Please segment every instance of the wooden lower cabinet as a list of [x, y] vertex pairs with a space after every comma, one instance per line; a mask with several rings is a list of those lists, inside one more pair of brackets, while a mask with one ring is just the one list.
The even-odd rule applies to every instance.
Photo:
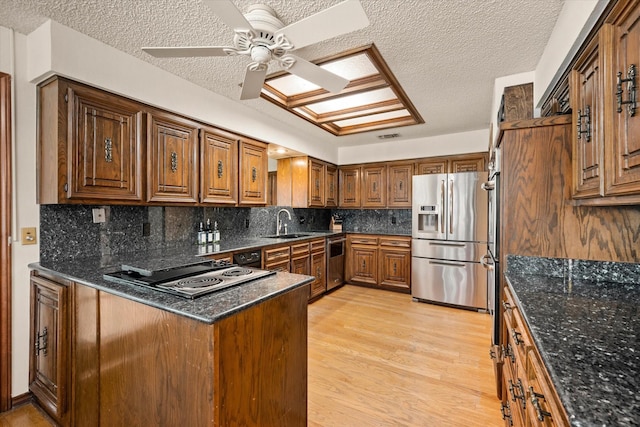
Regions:
[[291, 266], [290, 271], [295, 274], [310, 275], [311, 268], [310, 265], [310, 249], [309, 242], [300, 243], [291, 245], [290, 249], [291, 257]]
[[60, 424], [67, 424], [69, 419], [68, 408], [68, 381], [70, 372], [69, 357], [70, 346], [69, 335], [69, 299], [68, 282], [58, 283], [43, 277], [32, 275], [31, 280], [31, 318], [30, 341], [30, 364], [29, 387], [34, 396], [44, 410]]
[[275, 271], [284, 271], [289, 272], [291, 268], [290, 245], [281, 245], [283, 246], [274, 247], [263, 250], [263, 269]]
[[327, 282], [326, 277], [326, 239], [322, 238], [323, 239], [317, 239], [310, 242], [310, 249], [311, 253], [310, 258], [311, 269], [310, 274], [316, 278], [310, 285], [310, 293], [309, 298], [314, 299], [320, 296], [326, 292], [326, 286]]
[[411, 238], [402, 236], [386, 236], [355, 234], [348, 234], [347, 241], [346, 277], [348, 283], [377, 287], [403, 292], [410, 293], [411, 266]]
[[307, 320], [308, 286], [302, 286], [262, 302], [212, 324], [202, 322], [75, 283], [58, 284], [35, 273], [32, 277], [34, 325], [51, 326], [48, 338], [48, 357], [56, 357], [56, 363], [32, 359], [30, 377], [49, 382], [58, 392], [55, 402], [39, 391], [39, 381], [31, 382], [31, 388], [35, 398], [61, 426], [132, 426], [136, 425], [195, 426], [266, 426], [270, 425], [307, 426]]
[[501, 406], [502, 414], [506, 426], [569, 426], [568, 418], [561, 404], [531, 337], [531, 334], [522, 316], [509, 287], [505, 286], [503, 290], [503, 322], [502, 355], [503, 360], [502, 369], [502, 399]]

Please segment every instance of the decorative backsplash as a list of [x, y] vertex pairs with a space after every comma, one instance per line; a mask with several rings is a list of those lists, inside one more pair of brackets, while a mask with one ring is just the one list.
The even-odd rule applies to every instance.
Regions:
[[[99, 206], [105, 210], [106, 221], [102, 223], [93, 223], [92, 209], [98, 206], [76, 205], [40, 205], [40, 261], [48, 260], [91, 257], [141, 251], [182, 245], [186, 242], [196, 243], [197, 233], [200, 222], [206, 223], [208, 217], [212, 224], [217, 221], [222, 240], [269, 235], [276, 233], [276, 214], [281, 207], [237, 208], [166, 207], [144, 206]], [[297, 209], [287, 208], [291, 215], [291, 221], [284, 213], [280, 215], [288, 226], [288, 232], [329, 230], [331, 210], [325, 209]], [[149, 235], [142, 235], [146, 227]]]
[[[40, 205], [40, 261], [49, 260], [92, 257], [174, 247], [189, 242], [195, 243], [200, 222], [206, 225], [206, 220], [217, 221], [222, 240], [272, 235], [276, 233], [276, 214], [282, 207], [274, 206], [250, 208], [220, 207], [100, 206], [80, 205]], [[343, 231], [352, 232], [411, 235], [411, 209], [379, 210], [351, 209], [301, 209], [287, 208], [291, 215], [291, 221], [284, 213], [280, 215], [288, 227], [288, 232], [320, 231], [328, 230], [332, 213], [344, 217]], [[104, 208], [106, 221], [102, 223], [93, 223], [92, 209], [97, 207]]]
[[553, 258], [507, 255], [507, 273], [515, 274], [540, 275], [549, 277], [570, 278], [574, 280], [585, 280], [597, 282], [611, 282], [635, 284], [640, 283], [640, 263], [630, 263], [603, 261], [595, 261]]

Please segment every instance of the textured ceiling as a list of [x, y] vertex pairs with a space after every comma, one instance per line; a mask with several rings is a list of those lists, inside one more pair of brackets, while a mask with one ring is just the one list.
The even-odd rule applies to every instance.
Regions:
[[[564, 0], [360, 0], [371, 22], [368, 28], [298, 50], [296, 54], [309, 61], [374, 42], [399, 82], [425, 120], [426, 124], [336, 138], [327, 133], [325, 138], [342, 146], [379, 142], [377, 134], [400, 133], [403, 140], [487, 128], [490, 117], [494, 78], [534, 70], [546, 44]], [[264, 99], [239, 101], [240, 87], [248, 57], [230, 57], [177, 59], [156, 59], [140, 51], [141, 46], [232, 45], [233, 33], [199, 0], [0, 0], [0, 25], [27, 35], [49, 18], [229, 98], [240, 102], [286, 124], [303, 130], [317, 132], [315, 126], [280, 110]], [[285, 26], [340, 2], [340, 0], [233, 0], [243, 12], [252, 4], [263, 2], [274, 8]]]

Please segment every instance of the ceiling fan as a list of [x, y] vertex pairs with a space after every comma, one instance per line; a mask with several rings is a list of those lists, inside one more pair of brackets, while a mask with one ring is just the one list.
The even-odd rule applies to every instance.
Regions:
[[324, 69], [291, 53], [291, 51], [344, 34], [361, 29], [369, 25], [369, 21], [359, 0], [347, 0], [292, 24], [286, 26], [278, 19], [274, 10], [267, 5], [257, 4], [249, 7], [249, 11], [244, 15], [231, 0], [202, 0], [228, 26], [235, 32], [233, 46], [153, 47], [143, 47], [142, 50], [153, 56], [161, 58], [185, 57], [233, 56], [240, 55], [249, 56], [252, 61], [247, 67], [242, 87], [241, 100], [258, 98], [264, 83], [269, 63], [274, 60], [289, 72], [334, 93], [339, 92], [348, 84], [348, 80]]

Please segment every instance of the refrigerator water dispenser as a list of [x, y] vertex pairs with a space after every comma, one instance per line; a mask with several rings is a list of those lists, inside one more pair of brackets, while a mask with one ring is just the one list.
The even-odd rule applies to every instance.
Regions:
[[440, 210], [437, 205], [422, 205], [419, 207], [418, 218], [418, 232], [438, 232], [438, 219]]

